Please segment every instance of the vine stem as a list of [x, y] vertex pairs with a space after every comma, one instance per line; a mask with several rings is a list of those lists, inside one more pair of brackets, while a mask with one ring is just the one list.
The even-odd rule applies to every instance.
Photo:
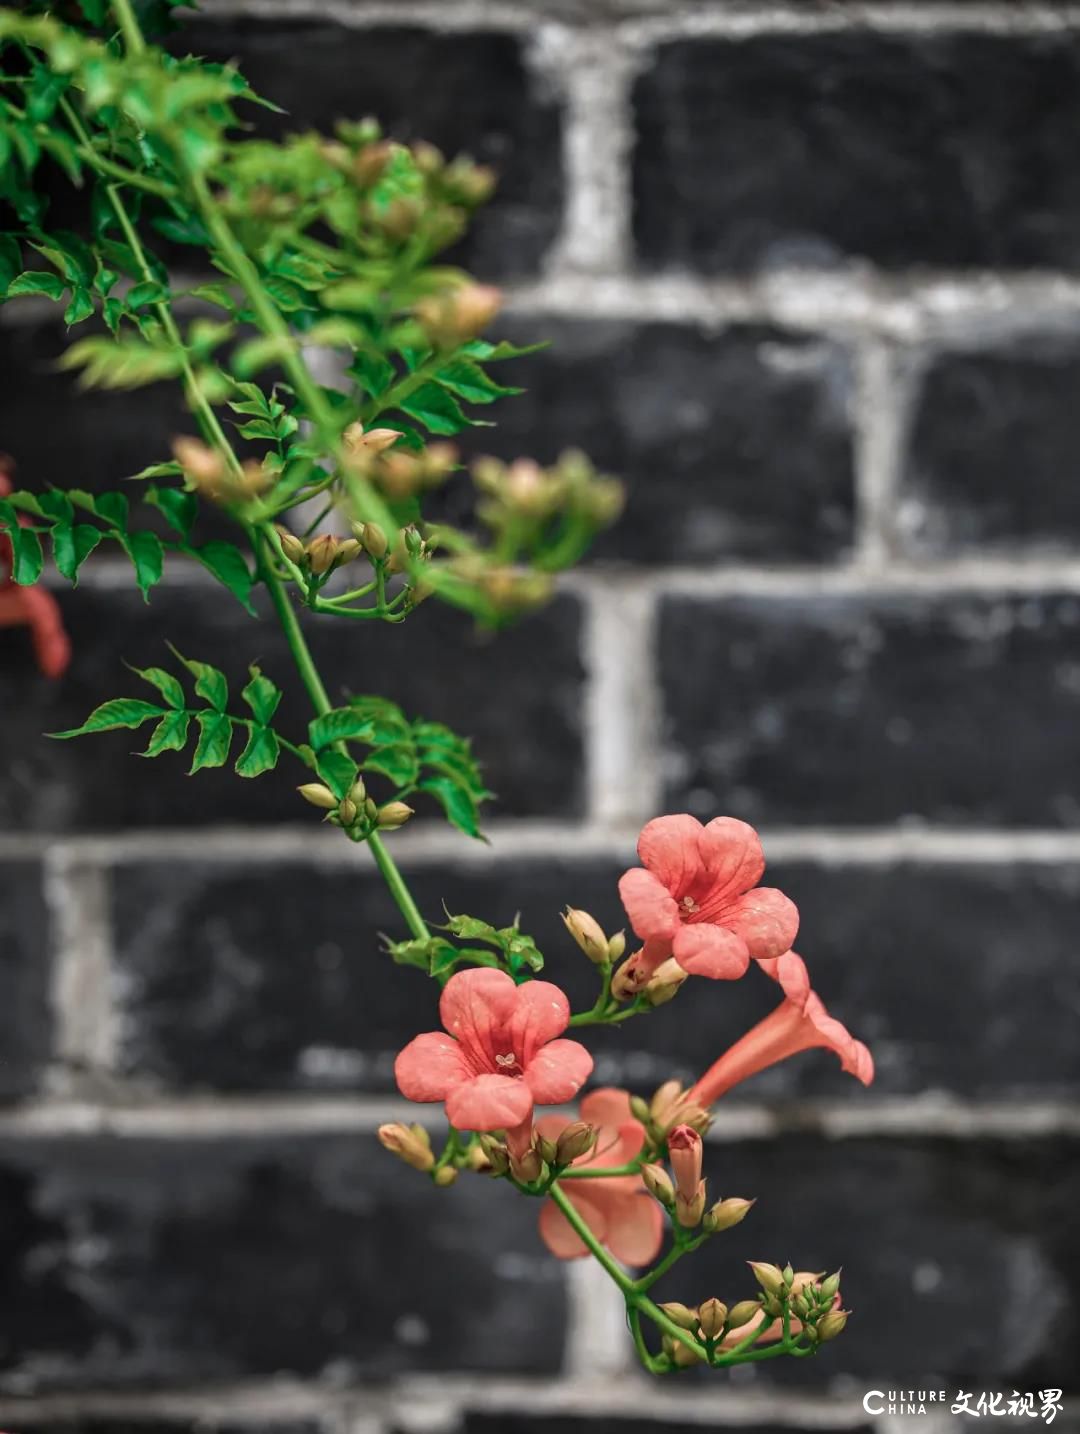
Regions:
[[145, 41], [134, 10], [129, 0], [112, 0], [112, 7], [116, 15], [123, 36], [125, 47], [131, 55], [138, 56], [145, 52]]
[[[295, 664], [313, 707], [320, 716], [332, 710], [332, 704], [303, 632], [299, 618], [280, 580], [267, 560], [262, 537], [252, 530], [250, 536], [259, 563], [261, 575], [267, 587]], [[430, 932], [401, 873], [378, 833], [372, 832], [366, 840], [374, 860], [413, 936], [421, 940], [430, 940]]]

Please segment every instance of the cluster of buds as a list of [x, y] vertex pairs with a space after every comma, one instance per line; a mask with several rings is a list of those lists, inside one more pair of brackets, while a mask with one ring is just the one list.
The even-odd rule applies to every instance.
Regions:
[[[659, 1306], [675, 1325], [692, 1333], [705, 1344], [706, 1358], [727, 1336], [743, 1328], [761, 1312], [761, 1303], [757, 1300], [742, 1301], [730, 1308], [715, 1296], [692, 1308], [678, 1302], [667, 1302]], [[681, 1341], [665, 1334], [662, 1347], [676, 1367], [687, 1367], [701, 1361], [702, 1356]]]
[[823, 1343], [835, 1338], [843, 1331], [851, 1313], [841, 1308], [840, 1289], [841, 1271], [825, 1277], [820, 1273], [795, 1272], [789, 1262], [783, 1269], [772, 1263], [751, 1261], [750, 1268], [763, 1292], [760, 1303], [767, 1317], [781, 1318], [786, 1303], [801, 1326], [802, 1331], [812, 1342]]
[[693, 1102], [678, 1080], [671, 1080], [662, 1084], [648, 1102], [639, 1096], [632, 1096], [630, 1102], [632, 1113], [645, 1127], [654, 1145], [664, 1145], [670, 1132], [678, 1125], [688, 1126], [703, 1135], [712, 1123], [712, 1118], [708, 1111]]
[[590, 961], [601, 967], [619, 960], [625, 951], [626, 939], [622, 930], [608, 938], [594, 916], [584, 910], [567, 907], [561, 915], [565, 926], [576, 943]]
[[454, 1183], [457, 1178], [457, 1169], [452, 1165], [441, 1165], [437, 1167], [428, 1132], [419, 1124], [406, 1125], [399, 1123], [381, 1125], [377, 1131], [377, 1137], [383, 1146], [413, 1168], [423, 1173], [430, 1173], [435, 1185], [444, 1188]]
[[273, 484], [275, 476], [256, 460], [245, 460], [238, 473], [231, 467], [222, 453], [196, 438], [183, 436], [173, 439], [172, 452], [183, 473], [186, 488], [216, 503], [227, 506], [236, 506], [248, 503], [262, 496]]
[[517, 614], [542, 605], [549, 600], [554, 586], [551, 576], [531, 568], [509, 564], [491, 564], [481, 553], [470, 553], [454, 557], [445, 568], [452, 576], [478, 590], [486, 599], [492, 611], [498, 614]]
[[325, 578], [338, 568], [358, 557], [363, 548], [356, 538], [343, 539], [331, 534], [321, 534], [306, 541], [300, 538], [281, 525], [275, 525], [284, 555], [293, 563], [316, 578]]
[[370, 480], [391, 500], [401, 501], [442, 486], [458, 464], [458, 451], [452, 443], [435, 442], [416, 452], [393, 446], [402, 435], [400, 431], [386, 428], [378, 428], [365, 431], [357, 421], [344, 431], [343, 441], [348, 459], [355, 470]]
[[450, 351], [478, 337], [494, 319], [502, 306], [502, 292], [493, 286], [469, 283], [428, 296], [418, 302], [414, 309], [415, 319], [432, 347], [438, 350]]
[[439, 148], [426, 140], [413, 143], [411, 150], [413, 162], [439, 195], [451, 204], [470, 209], [487, 202], [493, 194], [496, 183], [495, 172], [488, 166], [475, 163], [469, 156], [461, 155], [448, 162]]
[[642, 1171], [642, 1178], [647, 1190], [674, 1218], [678, 1226], [686, 1230], [701, 1228], [708, 1234], [716, 1233], [740, 1223], [754, 1202], [732, 1197], [718, 1202], [706, 1211], [706, 1182], [702, 1176], [703, 1148], [701, 1134], [690, 1125], [682, 1124], [671, 1130], [667, 1138], [668, 1153], [672, 1171], [671, 1176], [659, 1163], [647, 1164]]
[[585, 455], [575, 450], [567, 450], [550, 468], [543, 468], [532, 459], [520, 458], [508, 464], [491, 457], [480, 458], [473, 465], [471, 471], [474, 484], [488, 501], [479, 511], [482, 520], [498, 529], [508, 518], [542, 520], [564, 510], [585, 519], [594, 528], [607, 526], [619, 516], [625, 503], [625, 489], [619, 480], [598, 474]]
[[296, 789], [307, 803], [325, 812], [327, 822], [363, 836], [374, 830], [396, 830], [405, 824], [415, 812], [403, 801], [392, 801], [380, 806], [368, 795], [363, 780], [358, 779], [345, 797], [339, 799], [330, 788], [321, 783], [306, 783]]
[[595, 1148], [598, 1133], [595, 1127], [585, 1122], [577, 1121], [568, 1125], [554, 1141], [544, 1136], [534, 1129], [527, 1140], [518, 1139], [510, 1144], [491, 1135], [480, 1135], [478, 1145], [484, 1165], [474, 1164], [474, 1168], [480, 1168], [495, 1176], [509, 1175], [520, 1184], [531, 1185], [547, 1180]]

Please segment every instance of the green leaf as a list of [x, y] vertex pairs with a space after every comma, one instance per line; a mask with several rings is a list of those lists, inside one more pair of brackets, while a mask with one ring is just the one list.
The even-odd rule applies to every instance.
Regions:
[[258, 616], [251, 598], [254, 580], [241, 551], [232, 543], [215, 540], [196, 547], [185, 547], [185, 551], [202, 563], [214, 577], [226, 587], [252, 616]]
[[89, 500], [89, 505], [92, 511], [102, 518], [113, 527], [126, 531], [129, 521], [129, 504], [125, 495], [115, 492], [107, 492]]
[[7, 290], [7, 298], [30, 295], [44, 295], [57, 301], [65, 291], [66, 286], [61, 277], [51, 272], [27, 271], [14, 278], [9, 284]]
[[250, 666], [251, 680], [242, 691], [242, 697], [253, 713], [258, 723], [267, 724], [273, 719], [282, 697], [282, 692], [273, 682], [262, 674], [257, 665]]
[[482, 839], [476, 804], [471, 795], [462, 784], [445, 775], [422, 779], [417, 788], [435, 797], [442, 807], [449, 821], [460, 830], [475, 838]]
[[32, 585], [38, 581], [44, 565], [44, 560], [41, 542], [37, 532], [16, 525], [8, 531], [8, 535], [13, 551], [12, 578], [17, 585], [24, 586]]
[[339, 800], [344, 798], [355, 783], [359, 770], [355, 761], [334, 749], [318, 753], [316, 763], [318, 774]]
[[435, 383], [426, 383], [395, 406], [425, 426], [430, 432], [440, 435], [453, 435], [470, 426], [470, 422], [453, 396]]
[[373, 725], [373, 736], [370, 740], [379, 745], [394, 745], [410, 739], [409, 723], [399, 707], [389, 699], [383, 697], [363, 694], [350, 697], [349, 704], [353, 711]]
[[457, 357], [440, 369], [434, 376], [436, 382], [466, 401], [477, 404], [489, 404], [504, 396], [520, 394], [523, 390], [519, 388], [500, 385], [490, 378], [477, 363], [467, 357]]
[[371, 718], [351, 706], [335, 709], [309, 722], [309, 737], [311, 744], [317, 751], [344, 740], [372, 741], [375, 729]]
[[163, 573], [163, 550], [161, 542], [154, 533], [146, 531], [130, 533], [118, 532], [119, 541], [130, 559], [135, 570], [136, 581], [145, 601], [149, 600], [150, 589], [161, 581]]
[[408, 786], [415, 782], [419, 772], [419, 764], [414, 748], [407, 745], [380, 747], [369, 755], [361, 765], [365, 772], [377, 772], [382, 774], [399, 787]]
[[413, 939], [387, 943], [387, 948], [395, 964], [414, 966], [422, 970], [426, 973], [431, 974], [433, 960], [438, 953], [445, 962], [447, 954], [454, 959], [458, 954], [455, 947], [441, 938], [434, 937], [429, 939]]
[[134, 481], [169, 476], [179, 476], [183, 471], [180, 464], [174, 460], [170, 460], [147, 466], [135, 474], [129, 476], [129, 481]]
[[133, 672], [142, 679], [157, 688], [170, 707], [181, 711], [186, 705], [184, 689], [178, 679], [170, 673], [160, 668], [152, 667], [147, 669], [131, 668]]
[[132, 287], [125, 297], [125, 301], [129, 310], [135, 310], [150, 304], [164, 302], [169, 298], [168, 288], [155, 280], [145, 280]]
[[113, 699], [99, 706], [80, 727], [50, 734], [54, 739], [65, 740], [82, 735], [124, 728], [134, 729], [152, 718], [159, 718], [165, 715], [165, 709], [150, 703], [135, 699]]
[[235, 766], [236, 775], [246, 778], [253, 778], [273, 769], [277, 764], [279, 757], [279, 742], [276, 734], [271, 728], [260, 726], [253, 726], [250, 731], [247, 743]]
[[465, 344], [461, 350], [461, 354], [486, 362], [500, 361], [531, 354], [545, 350], [551, 346], [551, 341], [547, 340], [523, 346], [517, 346], [507, 341], [503, 341], [493, 345], [486, 340], [478, 339]]
[[242, 425], [236, 425], [237, 431], [241, 436], [250, 439], [274, 440], [278, 436], [275, 425], [269, 420], [264, 418], [255, 418]]
[[53, 560], [59, 573], [70, 582], [76, 583], [79, 569], [103, 538], [101, 530], [90, 524], [58, 523], [52, 530]]
[[284, 336], [264, 336], [249, 340], [239, 346], [233, 357], [233, 370], [240, 378], [248, 378], [265, 368], [288, 357], [296, 349], [292, 339]]
[[225, 675], [218, 669], [208, 664], [183, 657], [172, 644], [168, 645], [183, 666], [195, 677], [195, 690], [197, 695], [201, 697], [218, 713], [225, 713], [228, 701], [228, 684]]
[[356, 378], [370, 398], [380, 399], [389, 389], [397, 376], [394, 367], [383, 355], [367, 349], [359, 349], [347, 371], [351, 375]]
[[12, 235], [0, 235], [0, 297], [6, 295], [10, 284], [15, 277], [22, 269], [22, 259], [20, 246]]
[[171, 528], [186, 539], [189, 535], [198, 513], [198, 501], [195, 494], [176, 488], [160, 488], [152, 485], [143, 495], [144, 501], [158, 509], [163, 515]]
[[147, 757], [156, 757], [167, 751], [182, 751], [186, 745], [191, 717], [187, 711], [175, 711], [166, 714], [161, 720], [152, 734], [147, 748], [141, 755]]
[[501, 947], [499, 931], [492, 925], [482, 920], [465, 914], [453, 915], [448, 913], [447, 928], [456, 936], [466, 940], [482, 940]]
[[64, 322], [70, 326], [80, 323], [93, 316], [95, 309], [93, 298], [90, 292], [84, 288], [77, 288], [73, 290], [71, 299], [64, 313]]
[[203, 248], [209, 247], [211, 243], [210, 235], [200, 219], [192, 213], [181, 218], [173, 216], [159, 216], [151, 219], [151, 226], [165, 237], [176, 243]]
[[200, 733], [189, 776], [202, 769], [222, 767], [228, 759], [232, 738], [232, 723], [229, 717], [219, 712], [201, 712], [195, 717]]

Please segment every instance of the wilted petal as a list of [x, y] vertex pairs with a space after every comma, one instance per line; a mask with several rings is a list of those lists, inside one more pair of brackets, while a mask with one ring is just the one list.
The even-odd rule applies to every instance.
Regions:
[[470, 1078], [472, 1074], [458, 1043], [449, 1036], [439, 1032], [418, 1035], [399, 1053], [395, 1061], [395, 1077], [400, 1093], [408, 1099], [419, 1102], [430, 1102], [446, 1099], [451, 1090]]
[[677, 901], [700, 880], [703, 870], [702, 855], [699, 843], [703, 830], [700, 822], [688, 813], [657, 818], [647, 823], [640, 833], [637, 848], [641, 861]]
[[560, 1039], [549, 1043], [539, 1050], [525, 1068], [524, 1081], [537, 1104], [560, 1104], [573, 1098], [592, 1072], [593, 1059], [587, 1049], [576, 1040]]
[[455, 973], [446, 984], [440, 999], [440, 1016], [446, 1030], [461, 1042], [477, 1073], [493, 1067], [495, 1054], [505, 1053], [502, 1048], [496, 1053], [495, 1038], [502, 1038], [504, 1029], [514, 1010], [518, 987], [507, 973], [482, 966]]
[[515, 988], [513, 1011], [507, 1027], [513, 1050], [517, 1055], [523, 1069], [527, 1069], [539, 1048], [566, 1030], [570, 1015], [568, 998], [558, 987], [548, 981], [530, 981]]
[[669, 940], [679, 928], [679, 910], [676, 900], [658, 877], [643, 868], [632, 868], [619, 879], [620, 898], [635, 933], [644, 940], [657, 939]]
[[483, 1074], [472, 1078], [450, 1090], [446, 1100], [446, 1113], [450, 1124], [460, 1130], [485, 1131], [511, 1129], [521, 1124], [530, 1117], [533, 1105], [532, 1092], [524, 1081], [510, 1077], [488, 1074]]
[[696, 924], [682, 927], [676, 935], [673, 944], [673, 953], [680, 966], [690, 974], [721, 980], [738, 979], [748, 970], [750, 958], [745, 941], [734, 932], [710, 924]]
[[777, 958], [789, 951], [799, 927], [799, 912], [792, 901], [776, 888], [755, 888], [734, 900], [715, 917], [717, 923], [737, 933], [745, 942], [751, 956], [757, 959]]

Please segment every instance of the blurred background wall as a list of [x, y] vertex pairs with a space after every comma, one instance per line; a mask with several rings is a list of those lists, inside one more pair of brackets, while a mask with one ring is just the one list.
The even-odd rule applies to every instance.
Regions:
[[[470, 1434], [604, 1434], [738, 1423], [756, 1429], [886, 1427], [861, 1412], [862, 1391], [1074, 1388], [1078, 1384], [1080, 908], [1080, 8], [1016, 3], [742, 4], [585, 0], [458, 4], [210, 0], [180, 44], [241, 65], [299, 128], [374, 112], [398, 135], [473, 153], [505, 176], [463, 257], [509, 295], [505, 333], [554, 341], [513, 372], [529, 393], [501, 408], [481, 447], [547, 459], [575, 443], [630, 484], [628, 514], [547, 611], [494, 641], [430, 603], [401, 632], [317, 628], [313, 642], [333, 688], [386, 690], [411, 709], [471, 731], [500, 797], [490, 850], [421, 823], [394, 840], [424, 905], [523, 921], [549, 954], [549, 974], [586, 999], [590, 978], [556, 918], [566, 901], [620, 926], [615, 887], [642, 821], [663, 810], [736, 814], [762, 827], [772, 878], [801, 904], [803, 950], [825, 1002], [875, 1049], [879, 1080], [866, 1094], [819, 1052], [763, 1077], [724, 1102], [710, 1144], [714, 1192], [761, 1197], [752, 1217], [663, 1293], [689, 1301], [746, 1293], [745, 1257], [845, 1270], [850, 1329], [820, 1360], [658, 1385], [632, 1372], [619, 1308], [598, 1272], [554, 1263], [538, 1244], [533, 1206], [477, 1179], [440, 1193], [379, 1149], [371, 1131], [393, 1114], [392, 1054], [434, 1015], [433, 991], [376, 950], [398, 919], [362, 854], [318, 831], [284, 782], [184, 775], [180, 759], [141, 766], [128, 733], [57, 746], [42, 739], [130, 686], [123, 665], [160, 662], [164, 639], [237, 675], [251, 659], [287, 680], [283, 644], [195, 573], [172, 576], [146, 607], [106, 560], [61, 598], [75, 646], [72, 672], [57, 685], [38, 677], [21, 633], [0, 633], [0, 1241], [0, 1425], [57, 1434], [367, 1434], [460, 1428]], [[25, 299], [3, 310], [0, 438], [27, 486], [115, 487], [188, 426], [169, 391], [81, 396], [51, 366], [62, 339], [52, 313]], [[774, 989], [749, 979], [729, 988], [696, 982], [666, 1011], [597, 1040], [598, 1076], [648, 1092], [665, 1075], [697, 1073], [773, 1002]]]

